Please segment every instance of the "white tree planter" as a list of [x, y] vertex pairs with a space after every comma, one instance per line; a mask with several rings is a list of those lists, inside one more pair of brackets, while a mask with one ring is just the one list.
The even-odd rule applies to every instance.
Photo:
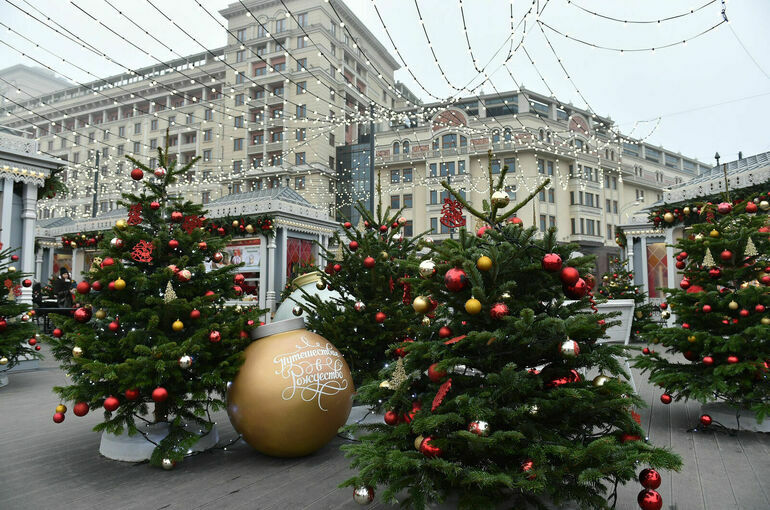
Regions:
[[[101, 455], [113, 460], [128, 462], [139, 462], [149, 460], [156, 445], [147, 439], [159, 444], [168, 434], [169, 428], [169, 423], [158, 423], [156, 424], [144, 424], [138, 428], [148, 436], [138, 433], [130, 437], [125, 429], [121, 434], [117, 435], [105, 432], [102, 433], [99, 451]], [[213, 425], [211, 431], [199, 439], [191, 448], [191, 452], [202, 452], [215, 446], [219, 440], [217, 426]], [[187, 425], [184, 429], [196, 433], [200, 430], [197, 425]]]

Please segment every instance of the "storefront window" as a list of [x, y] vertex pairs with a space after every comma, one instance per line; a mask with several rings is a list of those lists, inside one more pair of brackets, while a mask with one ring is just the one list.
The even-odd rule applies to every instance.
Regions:
[[666, 244], [662, 242], [653, 243], [647, 244], [647, 260], [648, 282], [648, 294], [651, 299], [664, 296], [659, 289], [667, 287], [668, 273], [666, 258]]

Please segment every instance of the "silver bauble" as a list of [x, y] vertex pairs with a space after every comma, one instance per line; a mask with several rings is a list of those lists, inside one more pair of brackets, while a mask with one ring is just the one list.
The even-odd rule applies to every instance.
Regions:
[[491, 197], [491, 201], [492, 205], [501, 208], [505, 207], [509, 204], [510, 200], [508, 195], [505, 191], [499, 190], [493, 193]]
[[364, 486], [359, 486], [354, 489], [353, 497], [354, 501], [360, 505], [367, 505], [371, 503], [374, 499], [374, 490], [372, 487]]
[[176, 464], [176, 462], [171, 459], [167, 458], [163, 458], [161, 462], [161, 465], [164, 470], [170, 470], [174, 468]]
[[490, 432], [490, 428], [488, 422], [480, 420], [476, 420], [478, 421], [471, 422], [468, 428], [469, 432], [479, 436], [484, 437], [488, 436]]
[[580, 349], [578, 343], [570, 339], [568, 339], [562, 343], [560, 347], [560, 353], [565, 357], [570, 358], [574, 358], [578, 356]]
[[184, 355], [179, 358], [178, 363], [181, 368], [186, 369], [190, 368], [193, 362], [193, 360], [191, 356], [187, 355]]
[[302, 315], [303, 311], [301, 307], [300, 306], [296, 306], [292, 308], [292, 314], [298, 317]]
[[419, 265], [419, 272], [422, 277], [428, 277], [432, 276], [435, 272], [435, 261], [428, 259], [430, 260], [423, 260]]
[[362, 301], [358, 301], [354, 303], [354, 307], [355, 311], [360, 312], [364, 311], [366, 309], [366, 305]]

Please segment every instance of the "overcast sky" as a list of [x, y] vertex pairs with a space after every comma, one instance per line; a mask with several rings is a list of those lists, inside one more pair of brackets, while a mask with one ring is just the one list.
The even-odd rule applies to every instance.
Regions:
[[[711, 164], [717, 150], [725, 161], [735, 159], [739, 150], [746, 156], [770, 150], [770, 51], [770, 0], [728, 0], [727, 13], [730, 22], [684, 45], [653, 51], [621, 53], [588, 47], [543, 28], [577, 87], [597, 114], [610, 116], [622, 131]], [[69, 77], [83, 82], [123, 71], [118, 67], [68, 41], [11, 6], [11, 2], [40, 17], [32, 6], [131, 68], [158, 63], [77, 10], [75, 4], [163, 61], [176, 56], [125, 20], [103, 0], [0, 0], [0, 20], [40, 44], [39, 48], [0, 26], [3, 40]], [[721, 21], [722, 1], [718, 0], [689, 16], [652, 24], [626, 24], [603, 19], [580, 10], [576, 5], [612, 17], [629, 20], [657, 20], [706, 5], [710, 0], [611, 0], [535, 0], [542, 10], [540, 20], [564, 34], [603, 46], [628, 49], [656, 47], [690, 38]], [[419, 22], [414, 0], [344, 0], [395, 57], [396, 55], [373, 6], [377, 6], [396, 45], [422, 86], [432, 94], [443, 98], [454, 93], [437, 69]], [[108, 0], [176, 52], [183, 55], [225, 45], [225, 32], [192, 0], [149, 0], [197, 38], [198, 43], [169, 24], [146, 0]], [[506, 68], [500, 66], [508, 52], [511, 20], [509, 0], [465, 0], [464, 7], [471, 47], [478, 64], [493, 72], [491, 82], [500, 91], [515, 88]], [[453, 86], [464, 85], [478, 76], [467, 50], [458, 0], [417, 0], [439, 62]], [[550, 89], [563, 102], [585, 107], [585, 103], [561, 68], [531, 16], [524, 45], [536, 66], [520, 48], [507, 65], [519, 84], [547, 95]], [[0, 68], [18, 63], [37, 64], [0, 43]], [[403, 68], [395, 76], [424, 100], [432, 100]], [[533, 0], [514, 0], [514, 23], [519, 23]], [[223, 23], [216, 11], [231, 3], [226, 0], [199, 0]], [[47, 48], [94, 74], [90, 75], [60, 61], [41, 49]], [[513, 38], [518, 43], [524, 27], [520, 25]], [[483, 85], [483, 93], [495, 92], [490, 84]], [[493, 55], [503, 45], [502, 53]]]

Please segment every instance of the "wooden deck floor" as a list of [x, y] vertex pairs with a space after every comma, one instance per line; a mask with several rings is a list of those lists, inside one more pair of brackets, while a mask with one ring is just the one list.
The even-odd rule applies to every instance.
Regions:
[[[50, 418], [58, 401], [50, 388], [64, 382], [64, 374], [46, 359], [39, 371], [10, 374], [10, 385], [0, 389], [0, 510], [87, 509], [350, 509], [361, 508], [352, 501], [350, 489], [338, 489], [337, 485], [349, 475], [348, 463], [338, 450], [342, 440], [336, 440], [312, 456], [300, 459], [277, 459], [259, 455], [242, 441], [227, 449], [209, 452], [187, 459], [172, 472], [107, 460], [98, 454], [99, 436], [90, 429], [99, 419], [101, 413], [92, 413], [81, 419], [68, 412], [64, 423], [56, 426]], [[721, 434], [684, 432], [699, 419], [699, 405], [678, 403], [665, 406], [658, 400], [659, 392], [636, 374], [638, 390], [651, 407], [640, 411], [651, 442], [672, 447], [685, 460], [682, 473], [662, 473], [664, 483], [659, 490], [664, 498], [664, 508], [672, 510], [770, 510], [770, 434], [747, 433], [731, 436]], [[637, 482], [620, 489], [617, 509], [637, 510], [636, 495], [641, 488]], [[236, 436], [225, 414], [220, 412], [216, 418], [223, 442]], [[396, 508], [380, 504], [366, 508]]]

